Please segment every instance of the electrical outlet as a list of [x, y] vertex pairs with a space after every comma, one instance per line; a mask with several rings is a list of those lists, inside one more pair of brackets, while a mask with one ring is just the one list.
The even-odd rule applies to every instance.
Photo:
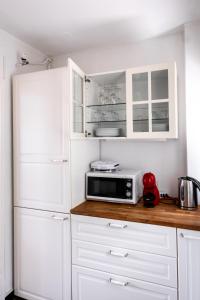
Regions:
[[160, 191], [160, 198], [164, 198], [168, 197], [168, 193], [167, 195], [166, 191]]

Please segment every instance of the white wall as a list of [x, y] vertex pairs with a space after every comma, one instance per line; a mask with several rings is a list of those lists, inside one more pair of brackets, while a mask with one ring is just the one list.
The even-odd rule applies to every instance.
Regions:
[[103, 159], [114, 159], [120, 162], [121, 166], [138, 169], [145, 171], [151, 171], [155, 173], [157, 177], [160, 189], [167, 192], [171, 195], [177, 195], [177, 178], [182, 175], [186, 175], [186, 149], [185, 102], [184, 79], [184, 37], [182, 33], [177, 33], [132, 45], [121, 45], [109, 48], [95, 49], [91, 49], [60, 56], [55, 59], [55, 66], [61, 66], [65, 64], [68, 56], [72, 58], [86, 73], [91, 73], [122, 69], [150, 64], [154, 64], [173, 61], [177, 61], [178, 79], [179, 123], [179, 139], [165, 142], [138, 142], [134, 141], [124, 142], [102, 142], [101, 153]]
[[[4, 31], [0, 29], [0, 69], [1, 89], [3, 86], [3, 94], [0, 105], [1, 106], [0, 117], [1, 124], [0, 129], [0, 149], [1, 153], [0, 158], [0, 197], [1, 205], [4, 209], [0, 211], [1, 214], [0, 219], [0, 229], [5, 228], [4, 232], [1, 232], [0, 239], [0, 245], [4, 245], [4, 249], [5, 261], [4, 265], [5, 275], [5, 293], [8, 294], [12, 289], [12, 264], [9, 263], [12, 259], [12, 187], [12, 157], [11, 120], [12, 105], [11, 104], [11, 78], [12, 74], [36, 70], [38, 70], [38, 67], [29, 67], [17, 68], [16, 66], [18, 54], [26, 52], [30, 60], [34, 61], [43, 59], [44, 55], [35, 49], [10, 35]], [[4, 244], [2, 239], [4, 233]]]
[[71, 140], [70, 146], [71, 150], [70, 164], [71, 172], [71, 201], [72, 208], [83, 202], [85, 197], [85, 174], [89, 169], [89, 165], [91, 161], [98, 160], [99, 158], [99, 143], [95, 140], [91, 141], [75, 140]]
[[186, 78], [186, 106], [187, 110], [186, 114], [187, 132], [187, 159], [188, 175], [196, 178], [200, 181], [200, 136], [199, 132], [200, 126], [200, 22], [196, 23], [185, 25], [185, 62], [186, 70], [185, 74]]

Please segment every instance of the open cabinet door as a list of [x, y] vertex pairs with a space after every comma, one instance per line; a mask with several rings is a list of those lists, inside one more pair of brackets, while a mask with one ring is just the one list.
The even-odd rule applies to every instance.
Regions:
[[69, 90], [70, 112], [70, 119], [71, 137], [77, 138], [81, 138], [85, 137], [85, 74], [69, 57], [68, 62], [68, 70], [69, 86]]
[[3, 157], [2, 156], [4, 143], [3, 142], [3, 119], [4, 115], [3, 106], [3, 75], [4, 77], [3, 70], [3, 56], [1, 56], [0, 59], [0, 167], [1, 165], [0, 172], [0, 196], [1, 194], [0, 201], [0, 300], [4, 299], [5, 290], [4, 265], [4, 249], [5, 245], [4, 241], [4, 232], [5, 228], [4, 225], [4, 196], [3, 192], [4, 186], [2, 179], [3, 179], [3, 175], [5, 176], [5, 174], [3, 174], [3, 161], [2, 162]]

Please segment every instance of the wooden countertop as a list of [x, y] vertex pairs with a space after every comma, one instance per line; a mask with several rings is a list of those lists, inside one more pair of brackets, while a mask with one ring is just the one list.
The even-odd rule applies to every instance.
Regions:
[[173, 227], [180, 228], [195, 230], [200, 231], [200, 206], [195, 210], [191, 211], [183, 210], [179, 208], [174, 204], [170, 201], [164, 201], [157, 206], [153, 208], [145, 208], [141, 202], [136, 205], [136, 206], [128, 204], [120, 204], [105, 202], [90, 201], [86, 201], [71, 210], [72, 214], [88, 216], [120, 220], [151, 224]]

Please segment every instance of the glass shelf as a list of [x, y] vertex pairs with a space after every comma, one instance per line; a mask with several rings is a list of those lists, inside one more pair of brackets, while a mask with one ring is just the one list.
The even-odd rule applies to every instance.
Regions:
[[92, 123], [90, 124], [95, 123], [106, 123], [121, 122], [126, 122], [126, 120], [102, 120], [98, 121], [91, 121], [85, 122], [89, 124]]
[[116, 103], [102, 104], [98, 104], [88, 105], [85, 107], [89, 108], [92, 107], [90, 108], [95, 107], [100, 107], [109, 106], [124, 105], [127, 103], [123, 102], [118, 102], [120, 103]]
[[[167, 118], [157, 118], [155, 119], [155, 118], [151, 120], [153, 121], [164, 121], [169, 119]], [[148, 121], [148, 119], [135, 119], [133, 120], [134, 122], [139, 121]]]

